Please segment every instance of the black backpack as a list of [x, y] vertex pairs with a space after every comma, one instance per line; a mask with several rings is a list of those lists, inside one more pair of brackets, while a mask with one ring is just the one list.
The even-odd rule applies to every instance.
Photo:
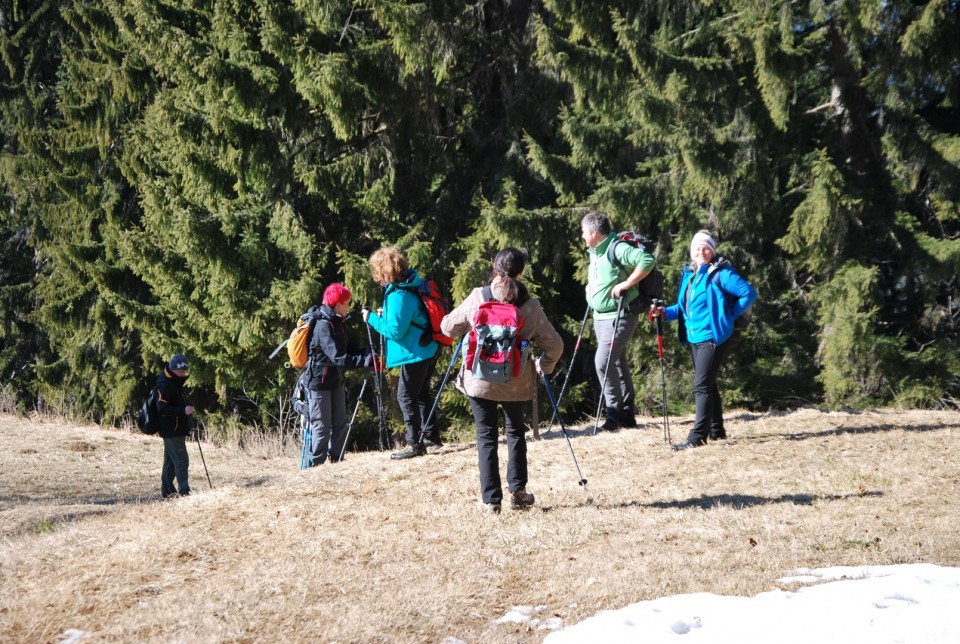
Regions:
[[[637, 312], [648, 309], [652, 304], [653, 300], [663, 300], [665, 280], [663, 273], [655, 266], [648, 275], [637, 284], [640, 296], [631, 305], [631, 312]], [[624, 272], [624, 267], [616, 257], [615, 250], [618, 243], [626, 243], [635, 248], [641, 248], [652, 254], [654, 243], [646, 237], [633, 231], [624, 231], [617, 234], [615, 238], [607, 247], [606, 258], [619, 270]]]
[[157, 406], [157, 401], [159, 396], [158, 391], [156, 386], [154, 386], [143, 403], [140, 411], [137, 417], [137, 424], [143, 434], [156, 434], [160, 428], [159, 414]]

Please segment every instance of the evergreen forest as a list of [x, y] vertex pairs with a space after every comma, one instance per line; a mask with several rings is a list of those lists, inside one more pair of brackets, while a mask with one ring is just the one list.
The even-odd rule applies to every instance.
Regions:
[[[568, 365], [584, 313], [585, 253], [578, 222], [590, 208], [606, 212], [619, 230], [637, 230], [653, 240], [672, 304], [693, 233], [707, 227], [719, 239], [719, 249], [759, 291], [752, 325], [738, 337], [720, 379], [726, 405], [757, 409], [791, 405], [939, 407], [959, 404], [960, 378], [960, 3], [956, 0], [466, 0], [0, 0], [0, 383], [6, 408], [52, 410], [110, 425], [129, 419], [171, 353], [189, 355], [194, 403], [221, 426], [255, 424], [274, 428], [297, 373], [269, 355], [332, 280], [352, 289], [356, 306], [348, 324], [358, 344], [368, 343], [358, 306], [382, 301], [366, 260], [381, 245], [399, 245], [420, 272], [437, 280], [455, 303], [486, 279], [493, 255], [505, 245], [526, 247], [532, 258], [524, 279], [568, 344], [556, 378], [572, 373], [566, 414], [589, 415], [598, 395], [589, 330], [575, 362]], [[642, 412], [659, 414], [661, 377], [651, 324], [643, 322], [630, 348]], [[672, 411], [690, 410], [690, 358], [668, 325], [666, 374]], [[451, 390], [442, 404], [448, 418], [469, 418], [466, 403]], [[438, 380], [451, 355], [439, 358]]]

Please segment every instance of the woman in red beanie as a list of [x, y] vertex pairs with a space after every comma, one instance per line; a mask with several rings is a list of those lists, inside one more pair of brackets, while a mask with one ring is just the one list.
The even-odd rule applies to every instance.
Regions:
[[348, 425], [345, 388], [341, 372], [343, 368], [366, 367], [371, 364], [369, 349], [356, 350], [350, 347], [343, 320], [350, 308], [351, 292], [343, 284], [333, 283], [325, 289], [322, 307], [314, 307], [317, 312], [315, 325], [310, 340], [308, 362], [301, 377], [307, 392], [307, 418], [312, 434], [309, 463], [310, 467], [324, 463], [329, 455], [332, 462], [337, 461], [343, 451]]

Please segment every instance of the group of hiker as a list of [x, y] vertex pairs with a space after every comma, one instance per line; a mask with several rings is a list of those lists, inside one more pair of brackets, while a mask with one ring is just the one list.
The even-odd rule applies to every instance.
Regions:
[[[535, 502], [528, 490], [524, 409], [533, 398], [539, 374], [550, 375], [563, 354], [563, 340], [521, 280], [529, 258], [524, 250], [506, 246], [496, 254], [487, 284], [476, 288], [436, 324], [440, 314], [428, 310], [421, 295], [424, 281], [398, 248], [388, 246], [374, 252], [369, 261], [373, 279], [385, 289], [381, 308], [361, 310], [365, 324], [379, 334], [386, 344], [383, 357], [366, 348], [350, 347], [344, 323], [353, 295], [344, 285], [335, 282], [325, 289], [309, 342], [309, 357], [297, 384], [305, 394], [303, 409], [309, 442], [304, 444], [306, 462], [311, 466], [342, 459], [349, 425], [342, 370], [349, 368], [398, 368], [397, 403], [405, 425], [404, 448], [390, 456], [397, 461], [425, 455], [427, 446], [442, 446], [430, 388], [442, 343], [456, 342], [456, 351], [465, 351], [454, 384], [470, 402], [476, 429], [482, 505], [491, 514], [499, 513], [504, 500], [497, 451], [499, 417], [505, 417], [508, 499], [512, 509], [525, 509]], [[718, 370], [728, 352], [736, 322], [757, 298], [756, 290], [716, 253], [716, 241], [708, 231], [697, 231], [690, 244], [691, 263], [683, 267], [676, 303], [670, 307], [649, 296], [651, 285], [663, 279], [650, 252], [642, 244], [624, 243], [605, 214], [593, 210], [581, 219], [581, 235], [590, 258], [586, 296], [597, 340], [595, 367], [601, 387], [605, 421], [600, 428], [607, 431], [636, 426], [636, 395], [626, 350], [642, 315], [678, 322], [681, 342], [689, 347], [694, 367], [695, 423], [685, 441], [672, 446], [674, 450], [684, 450], [726, 437], [717, 378]], [[175, 472], [181, 494], [188, 492], [185, 447], [181, 456], [178, 443], [166, 446], [162, 493], [174, 493], [168, 474]], [[169, 403], [159, 414], [179, 418], [193, 409]], [[172, 361], [161, 378], [181, 382], [186, 376]]]

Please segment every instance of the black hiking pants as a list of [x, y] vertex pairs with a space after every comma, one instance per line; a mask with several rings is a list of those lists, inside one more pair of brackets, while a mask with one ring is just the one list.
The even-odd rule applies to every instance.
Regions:
[[709, 436], [723, 435], [724, 431], [722, 408], [722, 403], [717, 382], [718, 371], [731, 345], [731, 339], [717, 346], [713, 341], [690, 344], [695, 372], [693, 385], [696, 413], [694, 425], [690, 431], [687, 440], [694, 445], [701, 445], [707, 442]]
[[499, 408], [502, 408], [506, 419], [505, 430], [508, 456], [507, 475], [509, 490], [513, 492], [525, 488], [528, 480], [527, 463], [527, 450], [523, 410], [525, 405], [529, 405], [530, 401], [519, 401], [503, 402], [472, 397], [468, 397], [473, 411], [476, 426], [478, 457], [482, 498], [484, 503], [500, 504], [503, 500], [498, 455], [498, 433]]
[[438, 352], [433, 357], [417, 362], [401, 365], [397, 391], [397, 402], [402, 414], [406, 430], [406, 445], [415, 445], [420, 441], [421, 430], [428, 436], [440, 438], [436, 431], [436, 417], [432, 418], [429, 428], [421, 425], [428, 415], [432, 404], [430, 392], [430, 382], [436, 366]]

